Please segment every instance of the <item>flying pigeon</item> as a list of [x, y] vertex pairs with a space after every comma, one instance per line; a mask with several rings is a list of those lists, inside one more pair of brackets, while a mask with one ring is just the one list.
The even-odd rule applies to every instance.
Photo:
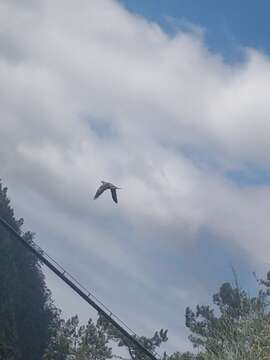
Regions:
[[98, 189], [94, 197], [94, 200], [98, 198], [105, 190], [111, 190], [111, 193], [113, 201], [116, 203], [118, 202], [117, 197], [116, 189], [122, 189], [108, 182], [102, 181], [101, 182], [102, 184]]

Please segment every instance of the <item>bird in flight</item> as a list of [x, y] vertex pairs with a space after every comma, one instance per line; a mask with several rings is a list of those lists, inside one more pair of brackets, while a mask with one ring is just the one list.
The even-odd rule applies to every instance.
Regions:
[[113, 199], [116, 204], [118, 202], [117, 197], [116, 189], [122, 189], [108, 182], [102, 181], [101, 180], [102, 185], [100, 186], [96, 192], [95, 197], [94, 195], [94, 200], [98, 198], [105, 190], [111, 190], [112, 199]]

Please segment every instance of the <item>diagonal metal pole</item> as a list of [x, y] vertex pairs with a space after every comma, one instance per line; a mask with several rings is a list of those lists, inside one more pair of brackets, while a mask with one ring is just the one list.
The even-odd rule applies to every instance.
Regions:
[[66, 271], [62, 272], [47, 259], [42, 254], [42, 249], [40, 252], [36, 249], [23, 238], [9, 223], [0, 217], [0, 224], [10, 233], [28, 250], [32, 253], [70, 287], [82, 298], [100, 314], [103, 316], [117, 329], [139, 349], [152, 360], [157, 360], [157, 358], [143, 345], [133, 336], [127, 331], [116, 321], [110, 316], [94, 301], [86, 294], [71, 280], [65, 275]]

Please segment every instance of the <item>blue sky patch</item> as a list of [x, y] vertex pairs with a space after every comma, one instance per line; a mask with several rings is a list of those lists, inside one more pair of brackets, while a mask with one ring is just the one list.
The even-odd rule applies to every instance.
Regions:
[[240, 187], [249, 187], [270, 186], [270, 169], [258, 166], [254, 163], [246, 163], [236, 168], [234, 168], [224, 171], [222, 165], [218, 159], [215, 149], [209, 147], [208, 149], [200, 148], [196, 146], [191, 144], [187, 144], [179, 145], [171, 143], [162, 143], [162, 146], [175, 152], [178, 152], [188, 160], [193, 163], [196, 167], [204, 171], [210, 171], [218, 174], [224, 177]]
[[270, 2], [266, 0], [261, 0], [259, 3], [252, 0], [228, 0], [224, 1], [208, 0], [201, 1], [197, 0], [146, 0], [142, 1], [134, 0], [119, 0], [128, 10], [141, 15], [149, 20], [157, 22], [165, 31], [169, 32], [173, 30], [168, 21], [168, 17], [179, 19], [184, 19], [204, 29], [205, 31], [205, 39], [207, 46], [211, 51], [221, 53], [227, 62], [237, 62], [243, 60], [243, 53], [240, 47], [254, 47], [268, 53], [270, 52], [270, 45], [268, 37], [270, 30], [269, 14], [270, 10]]
[[269, 186], [270, 184], [270, 169], [263, 168], [255, 165], [250, 164], [240, 169], [231, 170], [224, 173], [225, 177], [242, 187], [246, 187], [265, 186]]
[[101, 139], [108, 140], [116, 137], [117, 135], [116, 129], [113, 127], [111, 122], [104, 119], [91, 114], [92, 115], [86, 114], [80, 114], [80, 118], [87, 122], [91, 130], [92, 131]]

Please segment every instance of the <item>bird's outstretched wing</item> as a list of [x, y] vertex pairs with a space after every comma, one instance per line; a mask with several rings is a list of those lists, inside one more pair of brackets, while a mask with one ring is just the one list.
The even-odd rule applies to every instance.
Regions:
[[112, 197], [115, 203], [119, 202], [117, 200], [117, 196], [116, 189], [111, 189], [111, 191]]
[[94, 197], [94, 199], [96, 199], [108, 188], [107, 184], [102, 184], [98, 189]]

